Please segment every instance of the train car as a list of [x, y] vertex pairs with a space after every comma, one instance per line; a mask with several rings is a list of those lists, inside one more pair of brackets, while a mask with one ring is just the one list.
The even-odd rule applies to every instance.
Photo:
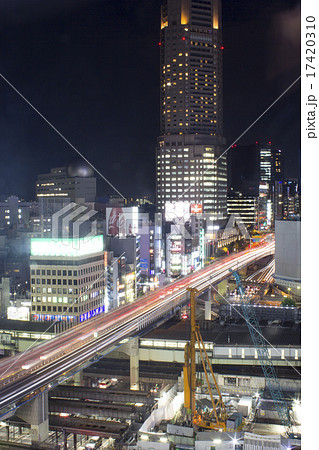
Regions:
[[45, 352], [40, 356], [40, 360], [47, 361], [54, 359], [57, 355], [62, 354], [63, 354], [63, 349], [59, 348], [52, 350], [50, 350]]
[[28, 370], [41, 364], [41, 361], [38, 359], [34, 360], [31, 360], [23, 364], [22, 364], [21, 368], [24, 370]]

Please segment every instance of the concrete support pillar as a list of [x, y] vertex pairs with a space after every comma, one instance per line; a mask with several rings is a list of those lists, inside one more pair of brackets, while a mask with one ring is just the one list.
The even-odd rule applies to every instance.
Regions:
[[211, 310], [212, 300], [211, 302], [212, 294], [211, 290], [212, 292], [211, 286], [208, 291], [208, 298], [209, 299], [205, 300], [205, 320], [211, 320]]
[[84, 386], [83, 373], [83, 371], [81, 370], [77, 372], [73, 375], [74, 385], [77, 386]]
[[133, 337], [129, 342], [129, 346], [130, 366], [130, 389], [133, 390], [139, 390], [139, 338], [137, 337]]
[[63, 441], [64, 447], [63, 445], [64, 450], [67, 450], [68, 446], [67, 437], [68, 439], [68, 434], [63, 428]]
[[36, 444], [40, 443], [44, 441], [48, 438], [49, 434], [48, 404], [48, 392], [46, 391], [40, 395], [36, 397], [32, 400], [24, 404], [17, 409], [16, 415], [31, 425], [31, 436], [32, 444]]

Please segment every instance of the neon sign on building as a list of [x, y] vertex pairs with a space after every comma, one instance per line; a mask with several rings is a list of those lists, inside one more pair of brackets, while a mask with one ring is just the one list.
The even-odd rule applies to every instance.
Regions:
[[31, 256], [53, 256], [58, 257], [62, 256], [67, 257], [79, 257], [103, 251], [103, 235], [98, 236], [79, 238], [63, 238], [59, 239], [49, 238], [31, 238]]

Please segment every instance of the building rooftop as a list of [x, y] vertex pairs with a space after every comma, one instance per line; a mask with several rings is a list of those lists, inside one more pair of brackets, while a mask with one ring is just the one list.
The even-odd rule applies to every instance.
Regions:
[[[30, 321], [12, 320], [1, 318], [0, 321], [0, 331], [14, 331], [35, 332], [42, 333], [46, 332], [50, 334], [54, 332], [53, 322], [36, 322]], [[48, 331], [51, 324], [52, 326]]]
[[[241, 324], [229, 324], [221, 325], [217, 322], [212, 322], [209, 330], [201, 330], [203, 340], [207, 342], [213, 342], [217, 345], [252, 345], [252, 341], [247, 327], [245, 323]], [[261, 326], [262, 333], [265, 338], [271, 345], [278, 346], [288, 345], [297, 346], [301, 346], [301, 339], [300, 332], [301, 330], [300, 323], [291, 327], [286, 327], [278, 325]], [[179, 322], [175, 320], [171, 320], [167, 322], [160, 327], [151, 331], [143, 336], [143, 338], [153, 339], [178, 340], [190, 340], [190, 319]]]
[[87, 238], [35, 238], [31, 239], [31, 256], [34, 257], [41, 256], [52, 257], [79, 257], [92, 254], [103, 251], [104, 248], [103, 243], [103, 235], [98, 235]]

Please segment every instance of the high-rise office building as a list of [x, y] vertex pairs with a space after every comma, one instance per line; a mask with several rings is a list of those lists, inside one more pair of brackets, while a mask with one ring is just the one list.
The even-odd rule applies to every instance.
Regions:
[[88, 167], [79, 163], [75, 163], [65, 167], [52, 168], [49, 174], [39, 174], [37, 179], [36, 188], [36, 193], [39, 204], [39, 216], [36, 224], [34, 219], [35, 231], [40, 231], [43, 237], [51, 236], [52, 228], [52, 217], [56, 212], [60, 211], [72, 202], [74, 202], [79, 205], [85, 205], [91, 209], [96, 197], [96, 179], [93, 175], [93, 171]]
[[272, 172], [273, 164], [272, 151], [271, 142], [269, 142], [265, 144], [259, 144], [258, 149], [259, 147], [260, 169], [260, 181], [268, 182], [269, 183], [272, 181], [273, 177]]
[[257, 144], [257, 148], [259, 153], [259, 172], [260, 176], [259, 181], [260, 181], [259, 188], [259, 196], [258, 200], [259, 204], [258, 219], [258, 228], [263, 229], [268, 229], [273, 222], [274, 217], [273, 204], [272, 184], [273, 178], [273, 166], [272, 145], [270, 141], [266, 143], [261, 143]]
[[95, 202], [96, 192], [96, 178], [88, 171], [82, 170], [72, 171], [65, 167], [61, 167], [57, 168], [53, 168], [49, 174], [39, 174], [36, 186], [36, 193], [38, 200], [43, 198], [54, 199], [68, 198], [73, 202], [77, 202], [79, 198], [84, 202]]
[[202, 205], [203, 212], [213, 214], [217, 220], [227, 214], [226, 194], [227, 190], [227, 168], [225, 155], [221, 156], [224, 148], [222, 108], [222, 59], [221, 4], [220, 0], [165, 0], [162, 4], [160, 49], [161, 65], [161, 135], [158, 142], [157, 155], [157, 210], [164, 213], [166, 203], [183, 200]]
[[[235, 202], [238, 207], [238, 212], [242, 217], [247, 213], [243, 209], [241, 214], [239, 206], [244, 198], [254, 197], [258, 206], [258, 215], [257, 226], [260, 228], [267, 228], [273, 225], [274, 218], [283, 218], [283, 196], [284, 164], [284, 156], [282, 150], [273, 148], [271, 141], [262, 143], [258, 142], [248, 145], [233, 145], [228, 152], [228, 179], [229, 183], [228, 200], [228, 212], [231, 212]], [[240, 201], [236, 198], [239, 197]]]
[[284, 155], [281, 149], [277, 149], [273, 148], [272, 142], [270, 141], [265, 143], [257, 143], [257, 147], [259, 154], [259, 160], [260, 168], [259, 166], [260, 177], [260, 181], [264, 181], [272, 184], [276, 181], [283, 181], [284, 177]]

